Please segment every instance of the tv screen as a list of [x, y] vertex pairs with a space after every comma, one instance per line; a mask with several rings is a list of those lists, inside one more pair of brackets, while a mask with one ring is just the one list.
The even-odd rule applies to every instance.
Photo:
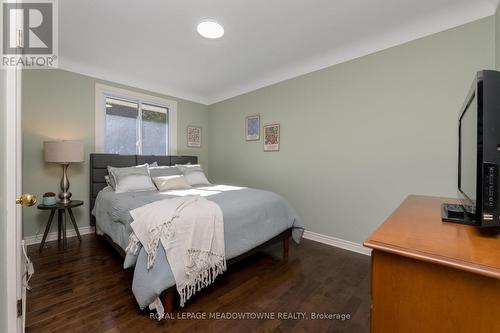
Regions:
[[459, 189], [462, 193], [470, 202], [468, 207], [464, 207], [468, 213], [474, 213], [476, 201], [477, 177], [477, 154], [478, 136], [477, 129], [478, 127], [476, 94], [474, 94], [467, 106], [460, 119], [459, 129], [460, 133], [459, 137], [460, 143], [460, 152]]
[[500, 227], [500, 93], [500, 71], [483, 70], [477, 73], [469, 92], [458, 116], [458, 184], [457, 188], [459, 203], [443, 203], [442, 208], [442, 221], [492, 228]]

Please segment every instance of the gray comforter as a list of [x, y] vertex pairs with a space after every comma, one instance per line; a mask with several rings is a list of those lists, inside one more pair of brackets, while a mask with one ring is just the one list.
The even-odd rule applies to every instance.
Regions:
[[[294, 227], [292, 237], [296, 242], [300, 241], [304, 229], [294, 211], [284, 198], [272, 192], [249, 188], [220, 185], [197, 187], [191, 190], [180, 190], [164, 192], [138, 192], [117, 194], [107, 188], [101, 191], [97, 198], [93, 213], [96, 217], [98, 230], [109, 235], [117, 243], [124, 249], [127, 243], [126, 239], [131, 232], [130, 224], [132, 220], [129, 211], [152, 202], [181, 195], [188, 195], [199, 194], [216, 203], [221, 207], [223, 214], [226, 258], [231, 259], [252, 249], [279, 234], [289, 228]], [[143, 248], [136, 256], [128, 254], [124, 263], [125, 268], [135, 266], [132, 289], [138, 303], [141, 308], [148, 306], [165, 290], [175, 285], [175, 281], [162, 246], [159, 246], [155, 263], [151, 269], [146, 269], [147, 255]]]

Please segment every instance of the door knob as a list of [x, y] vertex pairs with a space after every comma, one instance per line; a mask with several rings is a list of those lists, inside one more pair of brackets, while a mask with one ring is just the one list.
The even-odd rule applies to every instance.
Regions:
[[16, 204], [18, 204], [27, 207], [33, 206], [37, 202], [37, 198], [35, 195], [27, 193], [28, 194], [23, 194], [19, 197], [16, 200]]

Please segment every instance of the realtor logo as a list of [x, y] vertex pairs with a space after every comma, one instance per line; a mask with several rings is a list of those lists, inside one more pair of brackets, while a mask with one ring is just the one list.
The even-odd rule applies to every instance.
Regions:
[[16, 2], [2, 2], [2, 67], [16, 67], [21, 66], [24, 68], [31, 67], [38, 68], [57, 67], [57, 27], [56, 23], [57, 18], [56, 3], [53, 1], [20, 1]]

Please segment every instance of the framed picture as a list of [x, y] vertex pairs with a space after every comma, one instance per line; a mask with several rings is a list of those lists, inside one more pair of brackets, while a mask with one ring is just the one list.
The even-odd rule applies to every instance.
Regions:
[[190, 147], [201, 147], [202, 129], [201, 127], [193, 126], [188, 126], [187, 129], [187, 146]]
[[269, 124], [271, 125], [266, 125], [263, 127], [264, 143], [264, 151], [279, 151], [280, 147], [280, 125], [278, 124]]
[[254, 115], [252, 116], [247, 116], [245, 121], [246, 141], [255, 141], [260, 140], [260, 115]]

